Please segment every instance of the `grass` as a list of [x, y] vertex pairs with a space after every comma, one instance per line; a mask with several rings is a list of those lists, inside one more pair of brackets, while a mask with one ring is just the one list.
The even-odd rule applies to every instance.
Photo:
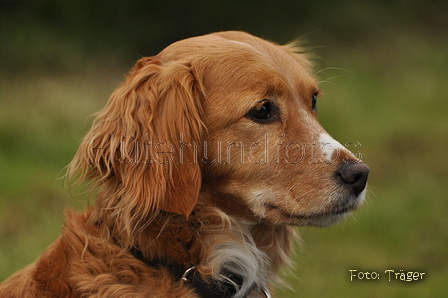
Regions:
[[[325, 229], [306, 227], [299, 229], [304, 245], [297, 249], [296, 265], [286, 277], [293, 289], [277, 290], [278, 297], [440, 297], [448, 291], [446, 280], [448, 269], [448, 237], [447, 196], [448, 160], [445, 155], [448, 144], [448, 89], [445, 82], [448, 77], [448, 44], [440, 41], [407, 37], [375, 49], [347, 48], [332, 54], [327, 48], [321, 56], [331, 59], [319, 62], [325, 70], [320, 73], [325, 98], [319, 100], [319, 117], [324, 127], [342, 143], [360, 142], [361, 146], [357, 148], [370, 168], [369, 193], [366, 204], [344, 222]], [[75, 192], [73, 198], [58, 178], [73, 155], [88, 126], [87, 116], [102, 107], [112, 91], [121, 80], [126, 68], [102, 68], [94, 63], [81, 72], [58, 74], [30, 72], [11, 76], [0, 72], [0, 241], [0, 281], [34, 260], [59, 236], [63, 222], [63, 213], [66, 208], [82, 208], [86, 201]], [[384, 271], [388, 269], [425, 272], [424, 280], [417, 282], [387, 281]], [[380, 281], [350, 281], [350, 268], [362, 271], [374, 271], [380, 274]], [[334, 69], [330, 66], [342, 66], [345, 70]]]
[[[0, 280], [4, 279], [14, 271], [33, 261], [60, 233], [63, 222], [63, 210], [68, 206], [79, 208], [84, 205], [81, 198], [71, 196], [69, 192], [63, 185], [63, 170], [75, 152], [78, 144], [86, 129], [86, 117], [104, 104], [110, 91], [119, 82], [103, 72], [102, 76], [93, 75], [41, 76], [6, 77], [3, 73], [0, 82], [1, 109], [0, 114], [0, 163], [2, 167], [0, 174]], [[105, 83], [94, 81], [93, 77], [106, 77]]]

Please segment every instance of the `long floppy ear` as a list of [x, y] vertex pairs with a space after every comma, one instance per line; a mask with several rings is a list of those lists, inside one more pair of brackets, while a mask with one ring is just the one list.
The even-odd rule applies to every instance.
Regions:
[[188, 63], [174, 62], [162, 62], [156, 58], [141, 58], [135, 65], [123, 84], [113, 92], [106, 106], [98, 114], [69, 167], [69, 178], [74, 173], [78, 173], [78, 180], [91, 180], [94, 188], [100, 188], [96, 201], [97, 207], [103, 210], [111, 210], [107, 217], [117, 217], [112, 220], [123, 220], [123, 226], [141, 220], [158, 210], [188, 215], [196, 204], [201, 185], [201, 169], [197, 158], [202, 154], [200, 146], [204, 131], [201, 104], [204, 97], [204, 90], [201, 83], [197, 81]]

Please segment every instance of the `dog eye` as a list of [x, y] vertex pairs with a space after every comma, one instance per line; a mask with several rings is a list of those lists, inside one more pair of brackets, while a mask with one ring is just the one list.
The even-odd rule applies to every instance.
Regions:
[[265, 122], [271, 118], [272, 117], [271, 110], [271, 103], [267, 100], [262, 100], [253, 108], [252, 108], [248, 114], [249, 117], [253, 120], [259, 122]]
[[318, 92], [315, 92], [312, 97], [312, 109], [315, 114], [317, 111], [317, 98], [319, 94]]

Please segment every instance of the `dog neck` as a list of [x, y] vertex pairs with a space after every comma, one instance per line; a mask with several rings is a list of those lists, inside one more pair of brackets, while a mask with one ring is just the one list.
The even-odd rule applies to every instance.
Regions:
[[293, 243], [301, 243], [296, 230], [293, 226], [281, 225], [276, 225], [266, 221], [255, 217], [253, 213], [240, 199], [229, 194], [216, 193], [209, 190], [202, 192], [201, 198], [205, 205], [211, 205], [216, 206], [226, 214], [237, 222], [241, 229], [248, 231], [252, 240], [258, 249], [266, 255], [268, 259], [271, 277], [277, 272], [283, 268], [291, 265], [291, 260], [290, 256], [292, 251]]
[[[219, 273], [219, 279], [206, 279], [197, 271], [195, 266], [193, 266], [186, 268], [169, 260], [159, 260], [161, 259], [146, 260], [138, 249], [134, 248], [129, 251], [133, 256], [151, 267], [159, 269], [164, 268], [169, 271], [174, 280], [181, 281], [186, 285], [191, 288], [202, 298], [211, 298], [215, 297], [228, 298], [234, 297], [236, 293], [240, 290], [244, 282], [243, 277], [227, 273], [228, 274]], [[269, 293], [264, 287], [260, 289], [266, 297], [270, 297]], [[241, 293], [242, 297], [246, 297], [249, 292], [254, 289], [249, 289], [248, 293]]]
[[194, 272], [184, 279], [194, 285], [195, 290], [201, 293], [201, 297], [233, 297], [236, 292], [238, 297], [243, 297], [254, 289], [259, 289], [267, 297], [265, 288], [266, 280], [270, 279], [269, 263], [265, 255], [256, 245], [248, 229], [239, 219], [230, 217], [218, 208], [199, 204], [188, 217], [162, 212], [146, 228], [130, 251], [135, 257], [152, 267], [165, 267], [177, 281], [190, 269], [194, 267]]
[[150, 217], [149, 222], [143, 222], [141, 227], [131, 243], [123, 241], [130, 238], [122, 238], [117, 231], [123, 230], [118, 227], [107, 227], [99, 221], [95, 222], [104, 229], [103, 234], [111, 235], [116, 244], [133, 253], [137, 258], [154, 267], [171, 264], [175, 269], [177, 279], [181, 272], [192, 267], [204, 280], [219, 279], [219, 275], [223, 273], [242, 277], [241, 293], [254, 288], [263, 288], [267, 281], [272, 282], [279, 282], [275, 273], [285, 265], [289, 264], [289, 257], [291, 244], [294, 233], [292, 228], [287, 226], [275, 226], [268, 223], [255, 223], [246, 216], [240, 216], [218, 206], [211, 200], [200, 200], [189, 217], [182, 215], [165, 212], [160, 212]]

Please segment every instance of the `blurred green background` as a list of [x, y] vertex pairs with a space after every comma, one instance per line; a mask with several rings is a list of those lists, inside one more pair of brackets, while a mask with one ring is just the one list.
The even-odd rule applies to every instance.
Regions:
[[[83, 209], [87, 199], [76, 189], [70, 194], [60, 178], [92, 120], [86, 117], [101, 108], [131, 66], [139, 57], [153, 55], [175, 40], [222, 30], [242, 30], [283, 44], [301, 36], [319, 57], [316, 61], [316, 72], [325, 95], [319, 102], [319, 118], [324, 127], [343, 144], [359, 142], [362, 146], [350, 149], [360, 152], [371, 169], [367, 202], [344, 222], [329, 228], [299, 228], [304, 243], [297, 249], [295, 266], [286, 277], [292, 288], [277, 291], [277, 297], [445, 297], [448, 290], [448, 85], [448, 1], [414, 0], [264, 1], [179, 1], [106, 1], [88, 0], [66, 1], [37, 1], [1, 0], [0, 9], [0, 281], [37, 258], [60, 233], [63, 223], [63, 211], [67, 208]], [[384, 270], [425, 272], [424, 280], [416, 282], [388, 281]], [[380, 280], [350, 281], [350, 269], [380, 273]]]

